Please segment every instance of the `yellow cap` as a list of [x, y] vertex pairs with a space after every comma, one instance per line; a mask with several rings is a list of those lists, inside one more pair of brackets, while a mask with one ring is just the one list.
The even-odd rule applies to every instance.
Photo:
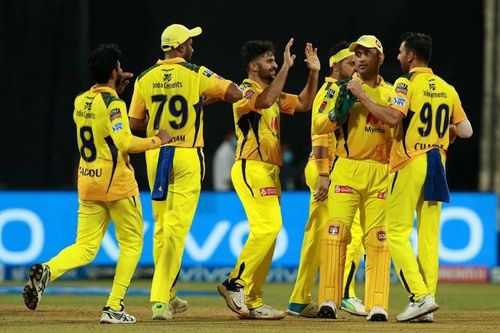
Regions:
[[380, 53], [383, 53], [383, 48], [381, 42], [373, 35], [364, 35], [360, 37], [357, 41], [350, 44], [349, 49], [352, 52], [354, 52], [357, 46], [362, 46], [368, 48], [373, 48], [377, 49]]
[[178, 24], [172, 24], [165, 28], [161, 36], [161, 48], [165, 51], [173, 50], [186, 41], [190, 38], [200, 35], [202, 33], [202, 29], [200, 27], [196, 27], [192, 29], [188, 29], [188, 28], [182, 25]]

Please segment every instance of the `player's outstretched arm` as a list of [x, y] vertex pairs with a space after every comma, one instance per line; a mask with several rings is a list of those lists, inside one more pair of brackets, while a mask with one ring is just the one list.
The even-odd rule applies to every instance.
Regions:
[[291, 54], [290, 49], [293, 44], [293, 38], [291, 38], [286, 45], [283, 57], [283, 64], [280, 70], [274, 79], [268, 87], [263, 90], [261, 94], [256, 98], [255, 105], [256, 109], [262, 109], [269, 108], [272, 104], [276, 102], [282, 91], [288, 74], [289, 69], [293, 66], [294, 60], [296, 56]]
[[313, 48], [312, 43], [306, 43], [305, 52], [306, 59], [305, 60], [307, 68], [310, 70], [308, 80], [304, 88], [299, 95], [299, 103], [295, 109], [296, 112], [306, 112], [310, 110], [313, 104], [314, 99], [318, 88], [318, 82], [320, 66], [320, 62], [317, 53], [317, 48]]

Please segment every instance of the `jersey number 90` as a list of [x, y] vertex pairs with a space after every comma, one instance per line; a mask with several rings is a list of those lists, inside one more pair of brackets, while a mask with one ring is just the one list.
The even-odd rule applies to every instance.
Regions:
[[420, 119], [424, 126], [422, 127], [418, 127], [418, 131], [421, 136], [424, 137], [428, 136], [431, 132], [434, 124], [438, 137], [441, 138], [444, 136], [447, 131], [449, 124], [450, 120], [449, 107], [447, 104], [440, 104], [435, 111], [430, 103], [424, 103], [420, 112]]

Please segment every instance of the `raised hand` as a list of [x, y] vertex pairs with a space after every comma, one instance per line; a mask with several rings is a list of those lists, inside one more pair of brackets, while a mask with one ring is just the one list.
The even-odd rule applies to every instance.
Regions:
[[130, 79], [134, 76], [134, 74], [130, 72], [123, 72], [121, 81], [120, 82], [116, 87], [116, 90], [117, 94], [121, 94], [124, 90], [126, 86], [130, 83]]
[[305, 60], [307, 68], [311, 71], [319, 71], [321, 66], [320, 67], [320, 62], [318, 57], [317, 54], [317, 48], [313, 48], [312, 44], [308, 42], [307, 44], [306, 42], [305, 52], [305, 56], [306, 56]]
[[290, 38], [290, 39], [286, 45], [285, 47], [284, 54], [283, 62], [283, 66], [290, 68], [293, 66], [296, 56], [291, 54], [290, 49], [293, 44], [294, 38]]

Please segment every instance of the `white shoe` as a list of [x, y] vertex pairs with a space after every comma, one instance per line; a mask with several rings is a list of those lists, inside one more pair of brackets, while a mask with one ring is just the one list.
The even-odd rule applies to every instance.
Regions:
[[155, 303], [152, 307], [153, 316], [152, 317], [153, 320], [169, 320], [173, 319], [173, 315], [174, 311], [170, 305], [171, 304], [167, 304], [159, 302]]
[[370, 321], [386, 321], [388, 320], [388, 316], [387, 313], [382, 307], [378, 306], [374, 306], [371, 310], [367, 317], [367, 320]]
[[342, 300], [342, 304], [341, 309], [353, 315], [360, 316], [368, 316], [368, 312], [365, 309], [365, 307], [362, 301], [356, 297], [352, 297], [350, 298], [345, 298]]
[[102, 313], [100, 321], [101, 324], [132, 324], [136, 323], [136, 318], [133, 316], [128, 314], [124, 311], [116, 311], [112, 309], [109, 307], [104, 307]]
[[246, 304], [245, 297], [244, 288], [240, 285], [234, 282], [230, 283], [227, 279], [222, 283], [216, 286], [219, 293], [225, 300], [228, 307], [234, 312], [239, 315], [249, 315], [250, 312]]
[[317, 316], [321, 318], [337, 319], [338, 317], [338, 311], [336, 303], [332, 301], [326, 301], [320, 305], [319, 310]]
[[277, 310], [268, 305], [262, 305], [262, 306], [252, 309], [250, 309], [248, 314], [241, 315], [239, 319], [251, 319], [272, 320], [279, 320], [284, 318], [285, 316], [285, 312], [283, 311]]
[[188, 302], [176, 296], [169, 302], [169, 304], [174, 314], [181, 313], [187, 311], [188, 307]]
[[303, 317], [312, 318], [316, 317], [319, 309], [317, 304], [313, 302], [307, 304], [291, 303], [288, 304], [288, 308], [286, 311], [287, 314], [298, 317]]
[[421, 323], [433, 323], [434, 321], [434, 317], [433, 313], [429, 313], [417, 318], [410, 320], [410, 322]]
[[50, 271], [49, 267], [43, 264], [35, 264], [30, 268], [29, 275], [29, 279], [23, 290], [23, 296], [25, 305], [31, 310], [35, 310], [40, 302], [45, 289], [50, 281]]
[[427, 295], [415, 302], [410, 302], [407, 306], [403, 312], [397, 315], [397, 321], [403, 322], [418, 318], [422, 316], [433, 312], [439, 309], [439, 307], [431, 295]]

